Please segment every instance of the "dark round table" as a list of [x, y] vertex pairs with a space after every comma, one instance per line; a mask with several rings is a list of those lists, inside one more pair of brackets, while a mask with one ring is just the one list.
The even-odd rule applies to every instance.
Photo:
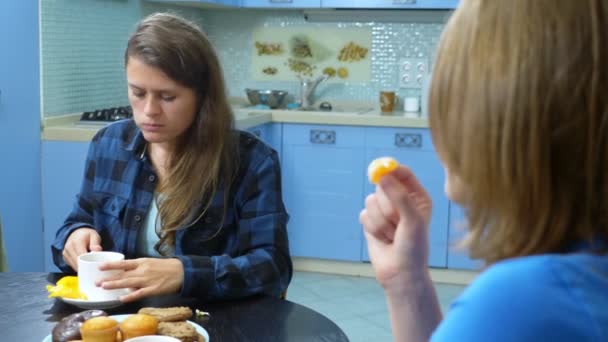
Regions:
[[[141, 306], [188, 306], [193, 309], [199, 309], [211, 313], [208, 319], [197, 320], [208, 332], [212, 342], [220, 342], [261, 341], [265, 342], [280, 341], [333, 341], [340, 342], [349, 340], [343, 331], [334, 323], [326, 317], [310, 309], [287, 300], [264, 296], [225, 302], [202, 302], [195, 299], [187, 299], [176, 296], [162, 296], [127, 304], [117, 308], [105, 310], [111, 315], [136, 313]], [[0, 273], [0, 341], [42, 341], [52, 330], [55, 324], [65, 316], [83, 310], [53, 299], [47, 298], [46, 285], [57, 281], [63, 275], [42, 273]]]

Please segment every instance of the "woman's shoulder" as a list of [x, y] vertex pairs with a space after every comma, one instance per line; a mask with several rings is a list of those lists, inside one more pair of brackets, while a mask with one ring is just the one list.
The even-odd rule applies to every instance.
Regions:
[[608, 257], [585, 254], [550, 254], [515, 258], [499, 262], [486, 269], [477, 278], [452, 305], [441, 333], [445, 332], [460, 331], [458, 320], [463, 326], [475, 319], [484, 320], [484, 328], [476, 332], [491, 334], [492, 328], [507, 331], [505, 336], [519, 337], [521, 341], [531, 340], [522, 337], [532, 336], [546, 340], [594, 340], [588, 338], [608, 333], [605, 329], [608, 325], [608, 315], [603, 308], [608, 307], [608, 296], [604, 296], [608, 288]]
[[269, 158], [276, 157], [277, 155], [276, 151], [254, 135], [246, 131], [236, 130], [232, 133], [239, 151], [241, 165], [244, 165], [260, 163]]
[[[480, 285], [497, 283], [501, 283], [505, 280], [510, 279], [510, 285], [524, 284], [531, 282], [541, 285], [558, 285], [556, 284], [567, 285], [572, 283], [572, 277], [577, 278], [584, 277], [589, 278], [587, 283], [590, 283], [593, 277], [595, 282], [604, 282], [608, 287], [608, 255], [597, 255], [585, 253], [571, 253], [569, 254], [547, 254], [514, 258], [502, 261], [493, 265], [480, 274], [478, 281]], [[603, 272], [597, 273], [601, 268]], [[532, 287], [526, 286], [526, 290]]]
[[126, 142], [130, 141], [135, 138], [138, 129], [135, 123], [132, 119], [126, 119], [114, 122], [113, 122], [99, 130], [93, 138], [94, 142], [100, 141], [105, 139], [116, 140], [122, 140]]

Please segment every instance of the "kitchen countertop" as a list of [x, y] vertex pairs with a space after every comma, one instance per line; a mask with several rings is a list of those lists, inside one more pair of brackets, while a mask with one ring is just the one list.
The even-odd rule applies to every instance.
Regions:
[[[393, 127], [428, 128], [428, 120], [424, 118], [408, 117], [402, 112], [397, 111], [389, 115], [383, 115], [378, 110], [365, 105], [349, 104], [337, 105], [333, 112], [316, 111], [255, 109], [238, 103], [233, 106], [236, 128], [244, 130], [262, 124], [270, 122], [335, 125]], [[43, 119], [42, 140], [53, 141], [90, 141], [99, 129], [105, 126], [109, 123], [87, 123], [79, 122], [80, 114], [69, 114], [60, 116]]]

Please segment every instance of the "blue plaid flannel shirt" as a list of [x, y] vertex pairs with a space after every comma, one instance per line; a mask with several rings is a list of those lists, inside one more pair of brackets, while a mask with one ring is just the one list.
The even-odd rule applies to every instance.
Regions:
[[[292, 276], [292, 263], [290, 258], [286, 228], [288, 217], [282, 200], [280, 166], [276, 152], [247, 132], [235, 131], [234, 138], [239, 139], [240, 163], [238, 175], [232, 185], [227, 209], [223, 204], [223, 192], [218, 190], [208, 211], [192, 225], [177, 231], [175, 238], [175, 257], [182, 261], [185, 273], [181, 296], [213, 300], [239, 298], [261, 293], [278, 296], [287, 288]], [[157, 179], [155, 172], [145, 153], [145, 139], [132, 120], [124, 120], [110, 125], [98, 132], [90, 144], [81, 191], [71, 212], [58, 232], [51, 248], [55, 264], [63, 271], [69, 273], [74, 272], [63, 260], [62, 251], [69, 234], [80, 227], [93, 227], [101, 236], [103, 250], [122, 252], [127, 259], [137, 258], [136, 246], [138, 230], [143, 228], [143, 222], [152, 201]]]

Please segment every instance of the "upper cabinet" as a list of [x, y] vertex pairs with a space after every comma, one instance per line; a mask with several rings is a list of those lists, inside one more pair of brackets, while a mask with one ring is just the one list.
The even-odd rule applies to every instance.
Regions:
[[147, 0], [145, 1], [152, 2], [182, 5], [194, 5], [204, 7], [232, 7], [255, 8], [319, 8], [384, 9], [400, 9], [451, 10], [456, 8], [460, 0]]
[[200, 2], [207, 3], [209, 3], [221, 5], [234, 7], [238, 7], [241, 1], [239, 0], [204, 0]]
[[385, 9], [430, 9], [449, 10], [454, 9], [458, 6], [459, 0], [321, 0], [321, 7], [328, 8], [365, 8], [376, 9], [380, 8]]
[[146, 0], [147, 2], [164, 3], [168, 4], [185, 5], [200, 5], [204, 6], [209, 5], [212, 7], [216, 5], [219, 6], [225, 6], [238, 7], [240, 3], [240, 0]]
[[321, 0], [241, 0], [241, 6], [247, 8], [321, 8]]

